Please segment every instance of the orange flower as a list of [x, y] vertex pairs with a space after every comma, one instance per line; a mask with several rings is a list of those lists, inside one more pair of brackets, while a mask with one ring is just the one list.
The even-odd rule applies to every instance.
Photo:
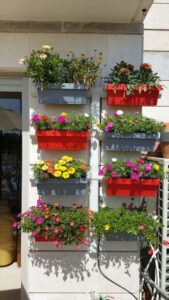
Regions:
[[80, 170], [81, 170], [85, 171], [87, 167], [86, 165], [82, 165], [80, 166]]
[[94, 218], [92, 217], [94, 216], [90, 215], [86, 217], [86, 220], [90, 220]]
[[54, 220], [58, 223], [60, 222], [60, 218], [58, 217]]
[[144, 63], [140, 65], [140, 69], [145, 70], [151, 70], [151, 65], [146, 63]]

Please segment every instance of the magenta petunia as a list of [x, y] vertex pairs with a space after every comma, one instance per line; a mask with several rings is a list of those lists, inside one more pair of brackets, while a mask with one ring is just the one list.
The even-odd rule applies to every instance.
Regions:
[[142, 172], [140, 174], [140, 178], [144, 178], [145, 174], [146, 173]]
[[146, 172], [150, 171], [151, 169], [151, 164], [145, 164], [144, 169]]
[[12, 228], [16, 229], [18, 224], [17, 222], [13, 222], [12, 224]]
[[32, 212], [28, 211], [26, 212], [25, 213], [26, 216], [30, 216]]
[[58, 116], [57, 119], [58, 122], [61, 123], [65, 123], [67, 120], [68, 119], [64, 116]]
[[107, 126], [104, 128], [105, 132], [109, 132], [111, 129], [111, 128]]
[[43, 206], [42, 205], [42, 199], [40, 197], [37, 201], [37, 207]]
[[125, 165], [127, 168], [131, 168], [132, 166], [132, 162], [131, 161], [127, 161], [126, 160]]
[[112, 178], [115, 178], [119, 175], [115, 172], [112, 172], [111, 175]]
[[137, 165], [134, 165], [133, 167], [132, 165], [132, 169], [134, 172], [138, 172], [139, 171], [139, 167]]
[[40, 122], [40, 118], [39, 114], [34, 114], [32, 118], [32, 121], [36, 123], [39, 123]]
[[138, 178], [138, 174], [133, 172], [133, 174], [132, 172], [130, 178], [133, 180], [137, 180]]
[[39, 231], [35, 230], [32, 232], [32, 236], [35, 237], [37, 236], [38, 232]]
[[41, 225], [43, 221], [43, 218], [42, 217], [38, 217], [37, 220], [37, 225]]
[[106, 167], [107, 170], [111, 170], [112, 169], [112, 165], [110, 164], [109, 163]]
[[119, 113], [115, 112], [113, 113], [114, 117], [117, 117], [119, 115], [117, 114]]
[[32, 216], [31, 219], [34, 223], [35, 222], [37, 218], [36, 216]]

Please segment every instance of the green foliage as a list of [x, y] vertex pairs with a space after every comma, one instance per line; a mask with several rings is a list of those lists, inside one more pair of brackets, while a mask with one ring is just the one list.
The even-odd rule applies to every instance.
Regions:
[[[73, 112], [69, 114], [63, 113], [59, 116], [53, 116], [49, 117], [45, 115], [41, 115], [37, 114], [33, 115], [31, 122], [32, 126], [37, 130], [49, 130], [53, 129], [61, 131], [67, 131], [65, 130], [76, 131], [86, 131], [90, 129], [92, 125], [92, 117], [88, 116], [87, 114], [85, 115]], [[58, 117], [61, 117], [62, 122], [60, 122], [60, 118]], [[63, 114], [65, 115], [63, 116], [61, 115]]]
[[153, 244], [158, 245], [157, 230], [163, 226], [160, 223], [159, 218], [154, 218], [146, 212], [134, 211], [126, 210], [123, 208], [100, 208], [99, 212], [95, 212], [92, 221], [92, 225], [93, 231], [95, 236], [103, 235], [107, 236], [113, 233], [121, 232], [125, 232], [130, 234], [139, 235], [144, 239], [146, 245]]
[[[143, 133], [150, 134], [154, 134], [162, 131], [163, 126], [162, 122], [159, 122], [153, 119], [148, 118], [139, 113], [135, 113], [131, 114], [132, 113], [119, 115], [116, 116], [116, 112], [115, 115], [109, 116], [102, 121], [100, 125], [100, 128], [105, 131], [108, 132], [118, 133], [122, 134]], [[109, 122], [113, 122], [111, 127], [107, 126]]]
[[158, 89], [158, 84], [159, 86], [160, 79], [157, 73], [154, 73], [151, 68], [151, 65], [145, 63], [141, 65], [139, 70], [135, 70], [133, 65], [127, 63], [123, 61], [120, 61], [122, 62], [116, 64], [112, 70], [111, 68], [111, 73], [109, 74], [110, 78], [109, 78], [108, 82], [114, 84], [114, 92], [116, 92], [116, 85], [119, 84], [124, 84], [126, 88], [126, 94], [131, 96], [134, 92], [134, 88], [139, 87], [139, 92], [146, 91], [150, 91], [154, 87]]
[[44, 49], [36, 51], [33, 50], [29, 56], [25, 58], [22, 62], [26, 65], [27, 69], [27, 73], [30, 78], [32, 78], [33, 82], [42, 84], [42, 87], [47, 85], [49, 83], [67, 83], [84, 84], [90, 86], [92, 86], [96, 80], [99, 76], [100, 72], [100, 67], [102, 60], [102, 53], [96, 55], [96, 50], [94, 56], [88, 57], [85, 53], [81, 53], [80, 57], [76, 57], [74, 53], [71, 50], [67, 55], [67, 59], [61, 58], [59, 54], [53, 52], [53, 48], [49, 47], [44, 47]]

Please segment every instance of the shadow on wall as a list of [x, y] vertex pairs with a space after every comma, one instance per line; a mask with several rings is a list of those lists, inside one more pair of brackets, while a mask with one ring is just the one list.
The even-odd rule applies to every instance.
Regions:
[[22, 289], [16, 289], [14, 290], [10, 290], [0, 291], [0, 299], [3, 300], [20, 300], [21, 298], [21, 294], [20, 296], [21, 290]]
[[[45, 249], [41, 250], [43, 245], [34, 244], [29, 253], [29, 257], [31, 260], [32, 266], [43, 269], [45, 275], [49, 277], [51, 273], [58, 277], [64, 281], [71, 279], [76, 278], [77, 281], [83, 281], [87, 278], [91, 277], [94, 273], [99, 273], [97, 262], [97, 253], [92, 253], [86, 252], [89, 250], [64, 250], [68, 248], [64, 246], [63, 250], [47, 250], [47, 244]], [[127, 276], [131, 277], [131, 272], [130, 268], [132, 264], [139, 264], [139, 259], [138, 252], [134, 251], [130, 251], [126, 252], [123, 251], [124, 248], [121, 244], [122, 248], [114, 251], [112, 250], [100, 252], [100, 256], [101, 268], [104, 273], [111, 270], [114, 266], [118, 270], [121, 266], [123, 268], [124, 272]], [[44, 243], [38, 243], [41, 244], [46, 244]]]

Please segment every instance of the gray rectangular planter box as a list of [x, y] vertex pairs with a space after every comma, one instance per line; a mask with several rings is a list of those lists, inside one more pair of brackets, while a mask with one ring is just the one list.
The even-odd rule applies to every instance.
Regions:
[[41, 104], [67, 104], [72, 105], [70, 104], [79, 105], [83, 105], [87, 103], [87, 89], [88, 89], [86, 85], [79, 84], [79, 85], [72, 83], [65, 83], [61, 84], [53, 83], [49, 83], [47, 87], [44, 87], [42, 90], [41, 84], [36, 84], [38, 95], [40, 105]]
[[124, 134], [114, 133], [108, 132], [110, 133], [104, 133], [105, 137], [105, 142], [106, 150], [121, 151], [149, 151], [147, 152], [153, 151], [154, 146], [156, 141], [159, 139], [160, 135], [159, 133], [157, 134], [148, 134], [142, 133]]
[[137, 241], [143, 240], [143, 237], [142, 237], [138, 235], [132, 234], [125, 232], [121, 232], [113, 233], [115, 232], [110, 232], [110, 234], [106, 236], [106, 240], [109, 241], [135, 241], [139, 240]]
[[86, 194], [87, 184], [87, 179], [83, 178], [85, 179], [80, 178], [80, 179], [73, 178], [69, 179], [61, 179], [49, 178], [51, 179], [43, 180], [39, 180], [35, 183], [37, 183], [38, 194], [42, 196], [43, 195], [77, 195], [77, 196]]

